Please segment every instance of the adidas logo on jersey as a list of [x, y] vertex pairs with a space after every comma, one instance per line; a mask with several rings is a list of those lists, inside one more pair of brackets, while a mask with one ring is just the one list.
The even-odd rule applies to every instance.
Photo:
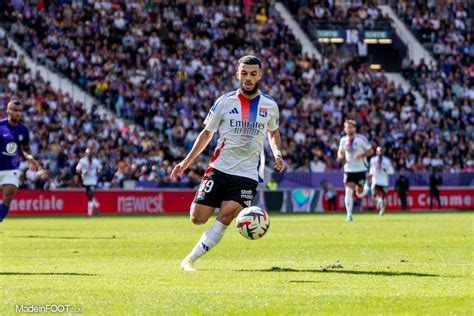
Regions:
[[229, 113], [230, 114], [239, 114], [239, 113], [238, 109], [234, 107]]

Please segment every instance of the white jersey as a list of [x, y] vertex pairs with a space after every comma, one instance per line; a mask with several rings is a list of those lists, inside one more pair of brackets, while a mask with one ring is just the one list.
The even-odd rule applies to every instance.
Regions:
[[274, 99], [267, 95], [260, 92], [254, 99], [248, 100], [241, 94], [237, 90], [221, 96], [213, 105], [204, 123], [206, 124], [205, 129], [211, 132], [219, 131], [219, 137], [217, 146], [214, 154], [210, 161], [210, 167], [225, 173], [249, 178], [261, 182], [263, 181], [263, 171], [264, 163], [263, 146], [267, 131], [273, 131], [278, 129], [279, 121], [279, 111], [278, 106]]
[[84, 185], [96, 186], [98, 182], [98, 173], [101, 167], [101, 165], [98, 159], [94, 158], [93, 157], [90, 161], [87, 157], [82, 157], [79, 161], [76, 167], [76, 171], [81, 174], [82, 180]]
[[344, 172], [366, 172], [368, 168], [367, 160], [366, 158], [360, 159], [355, 159], [355, 156], [359, 154], [363, 154], [371, 148], [371, 144], [369, 142], [366, 137], [360, 134], [356, 134], [351, 140], [347, 135], [342, 137], [340, 141], [339, 147], [339, 151], [344, 151], [345, 157], [346, 162], [344, 166]]
[[373, 156], [370, 161], [370, 169], [369, 174], [372, 175], [372, 185], [388, 186], [389, 182], [389, 175], [394, 174], [394, 170], [391, 163], [390, 159], [384, 156], [380, 157], [381, 156]]

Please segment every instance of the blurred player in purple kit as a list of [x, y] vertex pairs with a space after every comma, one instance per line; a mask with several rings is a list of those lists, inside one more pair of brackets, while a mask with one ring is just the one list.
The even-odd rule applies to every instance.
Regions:
[[7, 106], [7, 119], [0, 120], [0, 182], [2, 193], [2, 202], [0, 205], [0, 222], [2, 222], [8, 213], [11, 202], [16, 191], [19, 185], [19, 176], [20, 152], [32, 165], [38, 169], [40, 176], [44, 176], [46, 172], [40, 165], [32, 155], [29, 145], [29, 130], [21, 121], [23, 108], [22, 104], [16, 100], [11, 100]]

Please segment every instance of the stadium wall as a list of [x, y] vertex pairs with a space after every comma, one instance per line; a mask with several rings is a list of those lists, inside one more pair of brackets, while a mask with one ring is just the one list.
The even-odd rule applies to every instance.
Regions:
[[[117, 190], [97, 191], [95, 196], [100, 205], [100, 214], [153, 214], [176, 213], [187, 213], [194, 196], [194, 190]], [[19, 190], [16, 194], [10, 210], [10, 215], [14, 216], [49, 215], [87, 215], [87, 199], [83, 190]], [[300, 189], [269, 191], [261, 191], [253, 203], [273, 212], [329, 212], [327, 203], [320, 189], [301, 188]], [[474, 188], [463, 188], [441, 188], [441, 209], [450, 209], [465, 210], [474, 209]], [[429, 189], [425, 187], [418, 187], [410, 190], [408, 197], [408, 205], [411, 210], [429, 210]], [[400, 211], [400, 201], [398, 195], [394, 190], [390, 190], [387, 199], [387, 211]], [[344, 211], [344, 189], [336, 189], [336, 211]], [[360, 201], [359, 206], [363, 209], [374, 209], [374, 202], [366, 197]]]
[[[274, 173], [274, 177], [279, 183], [281, 188], [285, 188], [289, 189], [303, 187], [319, 187], [324, 179], [328, 181], [336, 188], [341, 188], [344, 186], [343, 181], [343, 173], [339, 171], [331, 171], [329, 172], [312, 172], [296, 172]], [[461, 172], [457, 173], [447, 172], [441, 172], [440, 174], [443, 179], [443, 186], [454, 187], [463, 186], [470, 187], [474, 186], [474, 172]], [[420, 187], [427, 186], [429, 183], [430, 171], [424, 172], [407, 172], [406, 175], [410, 181], [410, 185], [414, 187]], [[396, 173], [389, 177], [389, 186], [393, 187], [399, 175]]]

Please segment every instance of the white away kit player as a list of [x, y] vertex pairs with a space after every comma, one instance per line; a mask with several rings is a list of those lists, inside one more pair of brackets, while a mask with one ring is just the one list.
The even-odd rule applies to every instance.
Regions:
[[394, 174], [394, 170], [391, 162], [389, 158], [383, 155], [383, 151], [381, 147], [377, 147], [375, 156], [371, 158], [370, 163], [370, 168], [369, 175], [371, 178], [372, 190], [374, 193], [373, 197], [376, 202], [376, 206], [378, 211], [379, 211], [379, 215], [383, 215], [385, 210], [386, 202], [386, 194], [388, 190], [389, 180], [389, 175]]
[[353, 203], [353, 194], [355, 188], [356, 190], [356, 194], [360, 199], [367, 194], [369, 187], [366, 182], [368, 167], [367, 157], [373, 154], [373, 150], [366, 137], [360, 134], [356, 133], [356, 122], [353, 120], [346, 120], [344, 123], [344, 132], [347, 134], [341, 138], [337, 156], [338, 160], [345, 160], [344, 169], [345, 199], [345, 203], [347, 215], [346, 221], [352, 221]]
[[94, 197], [94, 193], [98, 184], [98, 178], [101, 167], [100, 161], [96, 158], [92, 156], [92, 150], [88, 147], [85, 152], [85, 156], [80, 159], [76, 167], [76, 172], [81, 174], [82, 182], [83, 186], [86, 188], [86, 193], [88, 201], [87, 209], [87, 213], [90, 218], [94, 212], [94, 207], [96, 210], [99, 208], [99, 204]]

